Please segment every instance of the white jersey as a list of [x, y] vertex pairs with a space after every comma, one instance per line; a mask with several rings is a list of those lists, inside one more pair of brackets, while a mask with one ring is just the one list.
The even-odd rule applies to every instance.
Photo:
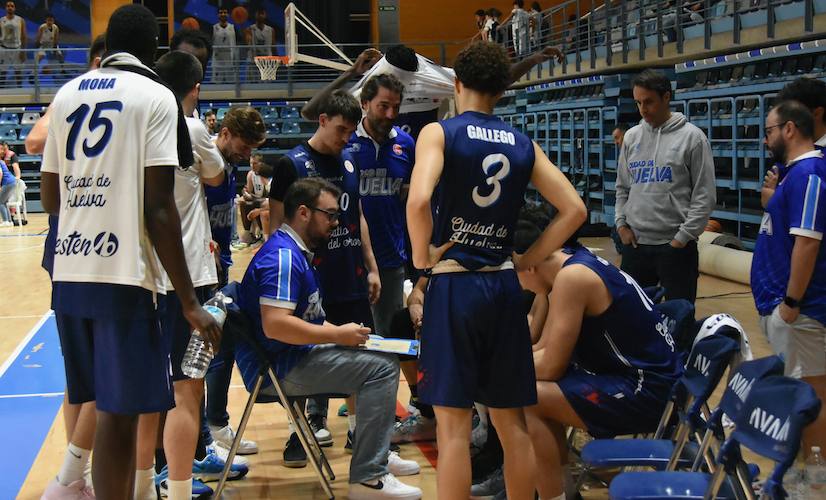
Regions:
[[165, 293], [164, 274], [146, 229], [144, 211], [145, 167], [177, 166], [177, 102], [168, 88], [145, 77], [105, 65], [119, 63], [145, 67], [132, 55], [119, 53], [105, 58], [100, 69], [90, 71], [70, 81], [59, 90], [51, 105], [52, 116], [40, 171], [57, 174], [60, 180], [60, 221], [55, 248], [54, 281], [116, 284], [140, 287], [154, 292]]
[[[211, 285], [218, 283], [216, 264], [210, 248], [210, 243], [212, 239], [205, 193], [202, 184], [202, 178], [214, 178], [223, 172], [224, 161], [217, 147], [210, 136], [204, 124], [197, 118], [187, 117], [186, 121], [192, 146], [195, 163], [188, 169], [176, 168], [174, 195], [176, 204], [180, 217], [182, 236], [185, 257], [192, 282], [195, 287]], [[166, 286], [168, 290], [174, 289], [167, 275]]]
[[252, 171], [251, 170], [248, 174], [250, 178], [253, 189], [251, 194], [256, 197], [261, 198], [264, 196], [265, 189], [267, 188], [267, 181], [261, 176]]
[[45, 22], [39, 29], [41, 34], [40, 39], [40, 44], [39, 48], [56, 48], [55, 40], [59, 32], [59, 27], [55, 24], [53, 24], [50, 30], [48, 26]]
[[11, 20], [6, 16], [0, 17], [0, 30], [1, 36], [0, 41], [0, 45], [5, 48], [20, 48], [22, 43], [21, 33], [24, 28], [24, 22], [22, 18], [16, 15], [15, 14]]
[[253, 24], [250, 29], [251, 33], [251, 44], [253, 47], [251, 52], [253, 56], [272, 56], [272, 46], [274, 38], [274, 31], [272, 27], [265, 24], [263, 28], [259, 28], [257, 24]]
[[216, 23], [213, 27], [213, 54], [215, 59], [231, 59], [233, 51], [232, 50], [236, 44], [236, 38], [234, 25], [229, 23], [223, 28], [220, 23]]

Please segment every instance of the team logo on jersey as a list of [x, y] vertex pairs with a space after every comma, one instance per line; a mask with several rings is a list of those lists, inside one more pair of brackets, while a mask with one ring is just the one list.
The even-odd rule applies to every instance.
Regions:
[[93, 240], [87, 238], [77, 231], [75, 231], [63, 238], [57, 238], [55, 245], [55, 254], [60, 255], [79, 255], [88, 256], [92, 250], [102, 257], [109, 257], [115, 254], [119, 247], [118, 239], [113, 233], [107, 232], [98, 233]]
[[348, 173], [354, 173], [355, 169], [354, 164], [349, 160], [345, 160], [344, 162], [344, 166]]
[[394, 144], [393, 146], [393, 150], [395, 154], [400, 156], [401, 155], [403, 154], [402, 146], [399, 144]]
[[314, 162], [311, 160], [307, 160], [304, 164], [305, 168], [309, 171], [310, 170], [314, 170], [315, 168]]
[[355, 143], [351, 145], [350, 148], [353, 152], [359, 152], [360, 150], [360, 144], [356, 143]]
[[118, 240], [115, 234], [108, 232], [101, 232], [96, 237], [94, 241], [94, 252], [103, 257], [109, 257], [113, 255], [117, 252], [119, 245]]
[[771, 216], [768, 212], [764, 212], [759, 231], [759, 234], [765, 234], [771, 236], [773, 233], [773, 226]]

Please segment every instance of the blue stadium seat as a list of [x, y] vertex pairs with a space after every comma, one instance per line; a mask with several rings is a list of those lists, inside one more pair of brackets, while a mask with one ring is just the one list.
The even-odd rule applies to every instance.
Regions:
[[22, 114], [22, 118], [20, 123], [24, 125], [31, 125], [35, 124], [37, 120], [41, 117], [40, 113], [36, 112], [27, 112]]
[[272, 121], [279, 118], [278, 108], [268, 106], [267, 107], [263, 107], [259, 110], [261, 114], [263, 119], [267, 122]]
[[17, 141], [18, 137], [16, 127], [12, 125], [2, 125], [0, 128], [0, 140], [9, 141]]
[[280, 133], [280, 129], [278, 123], [271, 123], [267, 124], [267, 130], [266, 132], [268, 136], [274, 136], [279, 134]]
[[230, 108], [218, 108], [217, 112], [216, 113], [216, 118], [218, 121], [222, 121], [224, 117], [229, 109]]
[[301, 129], [299, 123], [295, 121], [288, 121], [283, 123], [282, 130], [282, 134], [287, 135], [297, 135], [301, 133]]
[[300, 114], [297, 107], [289, 106], [291, 107], [286, 107], [282, 109], [281, 114], [281, 118], [289, 119], [290, 118], [299, 118]]
[[17, 113], [0, 113], [0, 125], [8, 125], [12, 124], [14, 125], [19, 124], [19, 118]]
[[29, 134], [33, 127], [32, 125], [28, 125], [22, 127], [19, 134], [19, 140], [25, 140], [28, 135]]

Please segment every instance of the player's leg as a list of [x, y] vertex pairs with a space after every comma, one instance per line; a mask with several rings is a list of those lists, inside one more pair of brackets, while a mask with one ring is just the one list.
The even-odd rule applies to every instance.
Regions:
[[135, 472], [135, 500], [148, 500], [153, 499], [155, 495], [154, 482], [154, 461], [156, 445], [158, 437], [158, 429], [160, 418], [160, 413], [153, 413], [149, 414], [141, 414], [138, 420], [136, 446]]
[[64, 425], [66, 433], [67, 444], [71, 442], [72, 436], [83, 404], [70, 404], [68, 398], [68, 392], [64, 396], [63, 406], [62, 407], [63, 411]]
[[136, 438], [137, 431], [138, 415], [125, 415], [98, 410], [93, 463], [92, 473], [96, 497], [117, 500], [132, 500], [134, 487]]
[[204, 392], [202, 379], [175, 380], [174, 387], [176, 407], [168, 412], [163, 436], [164, 448], [167, 457], [168, 477], [170, 483], [174, 481], [186, 481], [191, 489], [192, 469], [200, 425], [200, 418], [201, 402]]
[[434, 409], [438, 425], [436, 429], [439, 454], [439, 464], [437, 470], [437, 488], [439, 498], [467, 498], [471, 487], [470, 441], [472, 412], [470, 408], [453, 408], [434, 405]]
[[658, 254], [655, 261], [655, 267], [660, 283], [665, 289], [665, 300], [684, 299], [694, 303], [696, 298], [699, 259], [696, 241], [691, 241], [683, 248], [675, 248], [670, 245], [664, 245], [658, 248]]
[[[499, 436], [504, 452], [504, 470], [507, 493], [507, 497], [514, 500], [523, 499], [530, 500], [534, 498], [536, 476], [536, 467], [531, 436], [529, 435], [525, 418], [525, 414], [522, 408], [511, 408], [505, 409], [489, 408], [489, 413], [494, 425], [499, 431]], [[538, 440], [538, 444], [544, 443]]]

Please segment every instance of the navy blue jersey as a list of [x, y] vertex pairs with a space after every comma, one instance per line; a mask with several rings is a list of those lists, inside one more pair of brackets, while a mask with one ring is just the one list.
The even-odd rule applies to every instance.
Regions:
[[519, 210], [524, 202], [524, 194], [531, 176], [535, 159], [533, 143], [530, 138], [491, 115], [469, 111], [440, 123], [445, 134], [444, 169], [433, 196], [434, 221], [433, 244], [437, 246], [449, 241], [457, 243], [445, 253], [444, 259], [454, 259], [468, 269], [500, 265], [511, 256], [514, 231]]
[[378, 144], [371, 138], [361, 123], [351, 138], [346, 151], [354, 157], [359, 168], [361, 202], [364, 215], [369, 227], [372, 247], [379, 268], [398, 268], [407, 263], [405, 206], [402, 200], [402, 189], [410, 183], [411, 174], [415, 160], [415, 143], [410, 136], [397, 127], [392, 128], [385, 143]]
[[225, 177], [223, 183], [218, 186], [203, 185], [206, 196], [211, 229], [213, 238], [220, 248], [220, 260], [224, 269], [228, 269], [232, 264], [231, 250], [230, 246], [233, 229], [233, 214], [235, 207], [235, 199], [237, 192], [235, 175], [236, 167], [228, 164], [225, 169]]
[[438, 106], [430, 110], [404, 113], [400, 114], [394, 122], [400, 129], [410, 135], [415, 141], [418, 137], [420, 130], [428, 124], [438, 121], [438, 115], [439, 107]]
[[655, 309], [652, 302], [633, 278], [605, 260], [596, 256], [583, 247], [579, 247], [563, 265], [565, 267], [578, 264], [585, 266], [597, 274], [606, 286], [612, 298], [611, 306], [599, 316], [587, 316], [583, 318], [581, 329], [574, 351], [572, 361], [582, 368], [596, 374], [621, 373], [641, 370], [675, 378], [681, 375], [681, 362], [674, 341], [668, 329], [668, 319]]
[[360, 229], [359, 190], [359, 173], [354, 159], [346, 150], [339, 156], [323, 155], [305, 143], [289, 151], [286, 155], [293, 163], [298, 178], [313, 177], [321, 177], [339, 187], [343, 191], [338, 203], [343, 214], [339, 220], [339, 226], [333, 232], [326, 248], [317, 249], [313, 263], [319, 271], [322, 294], [326, 303], [331, 304], [360, 299], [367, 297], [366, 275], [363, 259]]

